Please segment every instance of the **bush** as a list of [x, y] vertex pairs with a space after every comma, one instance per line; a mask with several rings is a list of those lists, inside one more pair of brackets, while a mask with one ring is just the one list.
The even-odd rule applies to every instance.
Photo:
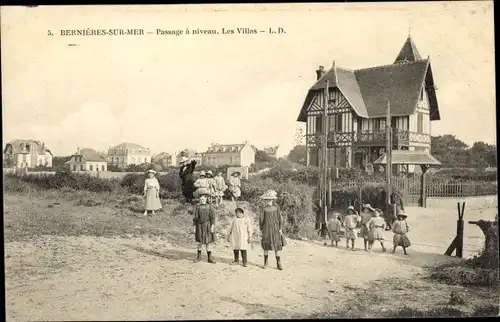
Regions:
[[94, 192], [110, 192], [114, 190], [118, 187], [118, 179], [109, 179], [94, 177], [88, 174], [80, 174], [72, 173], [65, 169], [64, 170], [58, 171], [53, 175], [43, 174], [39, 175], [31, 174], [26, 174], [18, 176], [16, 175], [9, 175], [21, 181], [26, 182], [43, 189], [54, 189], [71, 188], [77, 190], [86, 190]]
[[242, 199], [248, 201], [256, 206], [262, 206], [263, 202], [259, 197], [265, 192], [270, 189], [275, 190], [278, 194], [278, 198], [277, 203], [284, 217], [284, 233], [292, 237], [297, 237], [306, 233], [311, 223], [314, 223], [315, 217], [312, 211], [313, 203], [313, 198], [314, 189], [307, 185], [294, 183], [290, 181], [283, 183], [279, 183], [269, 178], [262, 180], [255, 180], [245, 181], [242, 185]]

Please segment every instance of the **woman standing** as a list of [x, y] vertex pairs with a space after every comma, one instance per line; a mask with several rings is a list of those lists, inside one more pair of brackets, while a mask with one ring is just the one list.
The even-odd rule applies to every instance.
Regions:
[[202, 247], [205, 245], [207, 253], [208, 259], [208, 263], [215, 263], [211, 256], [211, 252], [210, 245], [215, 242], [215, 213], [211, 205], [207, 204], [207, 195], [202, 195], [199, 199], [199, 204], [196, 208], [194, 212], [193, 224], [193, 228], [195, 235], [195, 241], [198, 243], [197, 248], [197, 261], [201, 260]]
[[277, 198], [277, 194], [274, 190], [270, 190], [263, 194], [260, 198], [266, 201], [267, 203], [262, 210], [259, 219], [259, 224], [262, 236], [261, 244], [264, 251], [264, 268], [267, 268], [268, 264], [268, 253], [270, 250], [275, 251], [276, 260], [278, 269], [282, 270], [280, 255], [282, 249], [284, 245], [283, 228], [283, 219], [279, 210], [275, 202]]
[[240, 177], [241, 173], [238, 171], [236, 171], [231, 174], [231, 177], [229, 181], [229, 189], [232, 195], [232, 199], [233, 201], [238, 199], [241, 195], [241, 182]]
[[145, 211], [143, 215], [147, 216], [148, 212], [152, 211], [152, 215], [155, 215], [155, 211], [161, 209], [161, 203], [159, 198], [159, 194], [160, 186], [158, 181], [155, 177], [156, 172], [153, 170], [148, 170], [147, 173], [148, 177], [145, 181], [144, 188], [144, 196], [146, 200], [146, 204]]
[[197, 163], [195, 160], [189, 161], [188, 157], [182, 157], [180, 161], [181, 166], [180, 168], [179, 175], [181, 179], [182, 183], [182, 188], [183, 194], [187, 202], [191, 202], [194, 197], [193, 195], [195, 190], [194, 187], [194, 182], [193, 173]]

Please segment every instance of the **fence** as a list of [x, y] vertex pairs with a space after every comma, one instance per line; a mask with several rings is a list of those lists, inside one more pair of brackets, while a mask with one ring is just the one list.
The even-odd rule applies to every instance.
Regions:
[[[498, 190], [497, 186], [497, 182], [471, 181], [461, 182], [463, 181], [435, 180], [426, 180], [426, 197], [435, 198], [444, 198], [448, 197], [457, 198], [481, 196], [496, 195]], [[393, 177], [392, 184], [396, 189], [402, 193], [405, 200], [408, 204], [417, 204], [421, 193], [421, 177]], [[381, 185], [385, 184], [385, 180], [372, 180], [359, 182], [355, 180], [339, 180], [332, 183], [333, 187], [337, 189], [356, 189], [366, 187], [372, 185]]]

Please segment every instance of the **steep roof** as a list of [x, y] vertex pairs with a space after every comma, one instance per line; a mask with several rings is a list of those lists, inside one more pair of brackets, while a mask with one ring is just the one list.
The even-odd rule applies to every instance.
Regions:
[[39, 154], [45, 154], [45, 152], [52, 154], [52, 152], [40, 141], [29, 139], [28, 140], [22, 139], [17, 139], [7, 143], [7, 146], [9, 143], [12, 147], [14, 153], [18, 153], [21, 152], [21, 145], [23, 144], [30, 145], [31, 147], [35, 146]]
[[125, 142], [118, 145], [110, 148], [111, 149], [148, 149], [144, 147], [134, 143]]
[[[83, 156], [83, 157], [85, 161], [96, 162], [106, 162], [105, 158], [98, 152], [92, 149], [87, 148], [81, 149], [80, 150], [80, 151], [72, 155], [73, 156], [79, 156], [79, 155]], [[69, 160], [67, 163], [70, 162]]]
[[415, 61], [422, 60], [422, 58], [417, 49], [410, 35], [408, 35], [408, 37], [402, 48], [399, 53], [394, 63], [395, 64], [399, 62], [410, 61]]
[[306, 122], [307, 111], [317, 92], [325, 89], [325, 81], [329, 80], [329, 88], [337, 88], [350, 104], [358, 116], [367, 118], [376, 117], [384, 117], [386, 113], [386, 100], [389, 100], [391, 107], [391, 115], [396, 116], [410, 115], [415, 112], [420, 93], [424, 85], [426, 86], [429, 100], [430, 120], [440, 120], [430, 59], [415, 59], [420, 57], [410, 37], [402, 48], [404, 49], [409, 46], [414, 49], [413, 60], [400, 61], [396, 64], [353, 70], [337, 67], [333, 64], [332, 68], [321, 77], [309, 90], [307, 94], [297, 121]]
[[[417, 165], [440, 165], [441, 163], [429, 153], [418, 151], [394, 150], [392, 152], [392, 164]], [[387, 164], [387, 157], [385, 153], [372, 163], [377, 164]]]
[[208, 149], [206, 153], [212, 153], [237, 152], [241, 151], [241, 149], [247, 144], [212, 144]]

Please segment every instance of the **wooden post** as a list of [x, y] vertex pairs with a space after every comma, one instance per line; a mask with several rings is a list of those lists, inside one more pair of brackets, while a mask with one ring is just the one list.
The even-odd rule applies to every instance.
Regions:
[[323, 145], [323, 167], [322, 171], [323, 179], [323, 188], [322, 186], [324, 219], [326, 220], [327, 216], [327, 210], [328, 206], [327, 201], [327, 194], [328, 186], [327, 188], [328, 180], [328, 131], [328, 109], [329, 87], [329, 82], [327, 79], [325, 82], [324, 98], [323, 103], [324, 107], [323, 116], [324, 120], [323, 121], [324, 132]]
[[462, 207], [460, 207], [460, 202], [457, 202], [458, 214], [457, 226], [456, 235], [452, 242], [448, 248], [445, 253], [445, 255], [450, 256], [451, 256], [454, 250], [456, 250], [456, 256], [460, 258], [464, 257], [463, 256], [463, 248], [464, 226], [464, 222], [463, 218], [465, 207], [465, 202], [462, 203]]
[[390, 103], [388, 99], [386, 102], [386, 112], [387, 110], [386, 119], [386, 199], [387, 209], [390, 209], [389, 206], [391, 204], [392, 184], [392, 142], [391, 135], [392, 131], [391, 120], [391, 114]]
[[362, 198], [362, 182], [359, 178], [358, 180], [358, 186], [359, 192], [358, 190], [359, 198], [358, 196], [359, 204], [359, 208], [358, 210], [361, 215], [363, 205]]
[[329, 169], [330, 171], [328, 172], [330, 172], [328, 176], [328, 185], [327, 202], [327, 208], [331, 208], [332, 202], [332, 182], [331, 169]]
[[420, 207], [426, 207], [426, 173], [429, 167], [428, 165], [421, 165], [422, 173], [421, 177], [420, 198]]

